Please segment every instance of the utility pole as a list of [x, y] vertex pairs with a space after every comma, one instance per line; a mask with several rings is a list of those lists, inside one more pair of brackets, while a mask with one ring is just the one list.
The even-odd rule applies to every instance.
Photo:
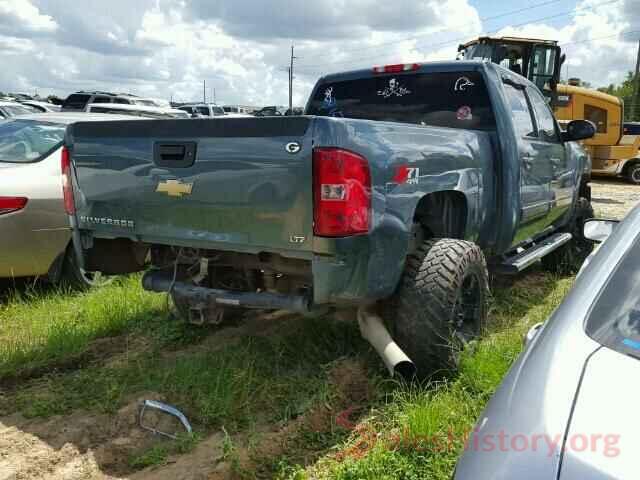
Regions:
[[289, 71], [289, 107], [290, 111], [292, 108], [293, 86], [293, 69], [294, 61], [297, 57], [294, 56], [294, 47], [295, 46], [291, 45], [291, 53]]
[[634, 90], [632, 100], [632, 107], [630, 120], [636, 120], [636, 118], [640, 117], [640, 102], [638, 98], [639, 91], [640, 87], [640, 38], [638, 41], [638, 48], [636, 65], [635, 69], [634, 84]]
[[203, 103], [207, 104], [206, 103], [206, 80], [203, 80]]
[[212, 90], [213, 94], [213, 103], [216, 104], [216, 93], [215, 86]]

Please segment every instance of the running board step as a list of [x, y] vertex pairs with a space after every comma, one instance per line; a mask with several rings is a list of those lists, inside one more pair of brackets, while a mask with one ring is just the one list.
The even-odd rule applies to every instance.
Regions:
[[497, 273], [506, 274], [516, 274], [522, 271], [540, 259], [568, 242], [572, 239], [571, 233], [558, 233], [548, 237], [531, 247], [513, 256], [506, 258], [502, 263], [497, 265], [495, 269]]

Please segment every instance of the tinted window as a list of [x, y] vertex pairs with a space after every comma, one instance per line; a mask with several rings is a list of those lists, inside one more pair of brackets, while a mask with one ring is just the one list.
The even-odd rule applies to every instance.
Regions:
[[607, 111], [603, 109], [593, 106], [585, 104], [584, 111], [585, 120], [589, 120], [595, 124], [597, 129], [597, 133], [607, 133]]
[[202, 115], [208, 116], [210, 115], [209, 108], [205, 106], [198, 106], [200, 107], [196, 107], [197, 111]]
[[536, 114], [538, 125], [538, 130], [541, 138], [551, 141], [558, 141], [559, 139], [556, 130], [554, 117], [544, 97], [536, 89], [528, 89], [529, 96]]
[[623, 353], [640, 358], [640, 239], [636, 239], [634, 244], [625, 255], [611, 276], [609, 281], [602, 291], [586, 321], [586, 333], [601, 344]]
[[111, 97], [101, 96], [97, 96], [93, 98], [92, 103], [111, 103]]
[[120, 98], [117, 97], [113, 99], [113, 103], [120, 104], [129, 104], [131, 103], [128, 99]]
[[65, 125], [29, 120], [14, 120], [0, 123], [0, 162], [25, 163], [36, 161], [40, 159], [53, 149], [57, 148], [62, 143], [65, 132]]
[[225, 113], [224, 109], [221, 107], [212, 107], [212, 108], [214, 115], [224, 115]]
[[509, 104], [516, 129], [516, 133], [520, 136], [535, 136], [535, 130], [532, 119], [531, 113], [528, 102], [523, 89], [518, 89], [508, 84], [504, 84], [505, 91]]
[[494, 116], [482, 76], [477, 72], [442, 73], [382, 75], [359, 79], [324, 83], [318, 87], [306, 114], [407, 123], [455, 128], [491, 130], [495, 128]]
[[80, 110], [84, 109], [91, 95], [83, 94], [73, 94], [68, 96], [64, 102], [62, 107], [66, 109], [80, 109]]

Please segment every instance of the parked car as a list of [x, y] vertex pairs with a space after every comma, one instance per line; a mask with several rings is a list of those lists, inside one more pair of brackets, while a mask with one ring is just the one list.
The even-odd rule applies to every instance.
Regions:
[[266, 106], [254, 112], [253, 115], [258, 117], [271, 116], [284, 116], [287, 110], [285, 107], [271, 106]]
[[[498, 480], [520, 478], [574, 480], [607, 479], [637, 479], [637, 446], [640, 442], [640, 422], [636, 414], [640, 388], [635, 380], [640, 373], [640, 284], [637, 280], [640, 269], [640, 207], [635, 207], [617, 227], [613, 221], [593, 220], [585, 223], [585, 235], [597, 241], [607, 238], [576, 280], [574, 287], [554, 313], [543, 325], [535, 325], [527, 335], [525, 347], [480, 417], [456, 469], [455, 480], [486, 478]], [[486, 447], [493, 440], [495, 448]], [[498, 438], [503, 438], [499, 449]]]
[[[197, 323], [218, 321], [242, 308], [281, 309], [307, 313], [330, 308], [358, 308], [361, 329], [393, 371], [408, 375], [415, 363], [420, 376], [453, 366], [458, 346], [481, 332], [486, 321], [488, 286], [487, 259], [496, 272], [517, 273], [542, 259], [545, 267], [555, 270], [584, 259], [593, 246], [581, 237], [582, 220], [592, 216], [589, 187], [582, 179], [587, 154], [570, 142], [593, 136], [596, 127], [586, 120], [573, 121], [562, 135], [544, 97], [532, 82], [497, 65], [478, 61], [397, 65], [330, 75], [318, 80], [303, 116], [235, 119], [210, 123], [205, 130], [194, 122], [118, 123], [108, 127], [79, 123], [69, 126], [67, 144], [74, 163], [74, 208], [70, 219], [77, 226], [74, 242], [82, 253], [79, 260], [93, 270], [116, 274], [143, 269], [137, 261], [150, 245], [153, 269], [143, 277], [146, 290], [170, 292], [184, 317]], [[392, 327], [397, 346], [389, 348], [390, 336], [373, 309], [377, 303]]]
[[28, 106], [15, 102], [11, 102], [5, 101], [0, 103], [0, 120], [10, 118], [15, 116], [29, 114], [37, 112], [37, 110], [33, 107]]
[[60, 106], [45, 102], [33, 100], [28, 100], [22, 101], [20, 103], [36, 110], [33, 113], [43, 112], [41, 113], [52, 112], [59, 112], [61, 108]]
[[245, 107], [232, 105], [225, 105], [222, 107], [226, 114], [245, 114], [249, 115], [250, 114], [249, 110]]
[[640, 122], [625, 122], [623, 125], [623, 134], [626, 135], [640, 135]]
[[28, 114], [0, 122], [0, 233], [0, 278], [8, 278], [30, 276], [45, 277], [52, 282], [63, 280], [76, 285], [87, 286], [99, 280], [95, 275], [81, 270], [75, 261], [70, 243], [71, 235], [68, 218], [64, 211], [61, 172], [61, 151], [66, 126], [76, 121], [92, 122], [132, 117], [117, 117], [110, 115], [67, 113]]
[[189, 114], [183, 110], [153, 106], [118, 104], [101, 104], [89, 104], [87, 108], [87, 112], [98, 113], [105, 113], [123, 115], [140, 116], [150, 118], [190, 118]]
[[225, 112], [223, 108], [217, 105], [213, 104], [207, 104], [204, 103], [200, 104], [190, 104], [178, 106], [177, 108], [186, 112], [193, 118], [203, 118], [219, 116], [224, 116]]
[[303, 115], [304, 110], [303, 108], [295, 107], [291, 108], [293, 109], [287, 109], [284, 114], [286, 116], [290, 116]]
[[144, 98], [129, 94], [119, 94], [107, 92], [97, 91], [88, 92], [84, 91], [80, 91], [72, 94], [67, 97], [62, 104], [61, 111], [88, 111], [88, 105], [101, 103], [102, 104], [114, 104], [137, 105], [154, 107], [166, 107], [166, 105], [155, 99]]

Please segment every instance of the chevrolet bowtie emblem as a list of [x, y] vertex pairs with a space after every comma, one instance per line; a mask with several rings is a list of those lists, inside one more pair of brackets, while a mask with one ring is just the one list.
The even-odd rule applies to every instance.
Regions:
[[177, 197], [181, 197], [184, 195], [190, 195], [193, 187], [193, 183], [183, 183], [179, 180], [168, 180], [159, 182], [157, 187], [155, 191], [161, 193], [165, 193], [169, 196]]

